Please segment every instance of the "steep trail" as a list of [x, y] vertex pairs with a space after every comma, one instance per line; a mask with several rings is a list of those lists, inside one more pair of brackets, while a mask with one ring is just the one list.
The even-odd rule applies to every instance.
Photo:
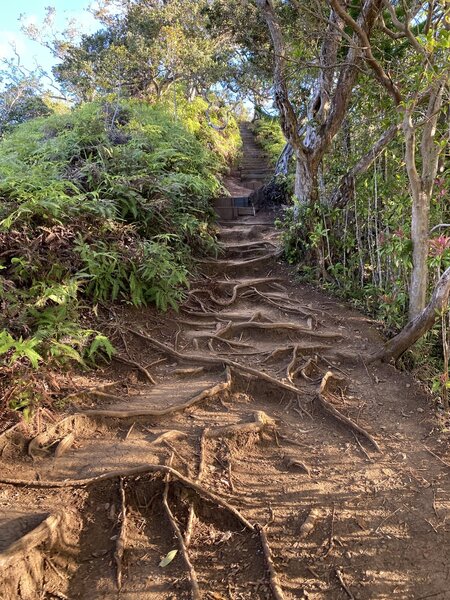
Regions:
[[[118, 309], [107, 316], [121, 356], [129, 363], [115, 361], [95, 389], [65, 402], [65, 417], [43, 412], [37, 438], [22, 425], [1, 436], [0, 598], [139, 599], [236, 599], [306, 598], [314, 600], [449, 599], [450, 506], [449, 453], [438, 433], [426, 396], [410, 376], [387, 365], [368, 366], [363, 360], [379, 347], [382, 340], [369, 319], [312, 288], [296, 283], [293, 271], [279, 259], [279, 241], [271, 213], [262, 213], [223, 223], [219, 232], [222, 254], [215, 260], [200, 261], [201, 272], [179, 314], [161, 315], [152, 310]], [[158, 565], [173, 549], [179, 552], [166, 567]]]

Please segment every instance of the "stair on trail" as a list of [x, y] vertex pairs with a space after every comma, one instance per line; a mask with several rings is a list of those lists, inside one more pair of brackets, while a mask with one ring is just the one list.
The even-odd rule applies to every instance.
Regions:
[[[96, 476], [111, 470], [132, 468], [153, 462], [158, 464], [161, 451], [164, 447], [164, 441], [153, 445], [154, 441], [170, 429], [162, 423], [170, 417], [170, 408], [184, 405], [195, 399], [203, 392], [225, 381], [223, 368], [216, 372], [209, 371], [205, 374], [180, 376], [175, 375], [168, 381], [160, 381], [154, 387], [142, 386], [141, 390], [135, 390], [122, 401], [117, 400], [105, 401], [95, 410], [86, 410], [77, 421], [74, 416], [70, 417], [43, 442], [43, 449], [37, 448], [33, 453], [33, 462], [38, 469], [42, 479], [56, 480], [76, 478], [81, 479]], [[70, 432], [75, 436], [76, 443], [59, 457], [55, 457], [56, 442]], [[180, 438], [186, 437], [190, 418], [186, 415], [180, 418], [175, 429], [181, 433]], [[168, 415], [154, 416], [148, 412], [168, 410]]]
[[242, 122], [239, 127], [242, 141], [242, 158], [239, 164], [233, 168], [229, 175], [224, 181], [224, 185], [230, 196], [224, 196], [217, 199], [214, 206], [220, 220], [231, 220], [240, 216], [255, 215], [259, 204], [258, 192], [271, 178], [272, 170], [268, 162], [267, 157], [262, 149], [257, 143], [248, 123]]
[[[334, 569], [343, 551], [337, 544], [324, 553], [324, 533], [335, 525], [349, 555], [359, 559], [344, 564], [352, 589], [370, 568], [389, 575], [383, 583], [387, 598], [395, 596], [398, 588], [403, 598], [427, 597], [430, 553], [436, 565], [448, 552], [448, 536], [435, 519], [448, 506], [447, 466], [413, 445], [415, 439], [428, 439], [429, 423], [414, 418], [418, 397], [405, 390], [406, 375], [393, 376], [391, 367], [379, 367], [375, 388], [367, 365], [359, 357], [367, 354], [372, 335], [362, 315], [329, 307], [329, 299], [293, 284], [276, 258], [277, 234], [267, 212], [257, 215], [223, 223], [219, 233], [222, 250], [219, 261], [204, 260], [201, 267], [218, 272], [216, 277], [197, 280], [180, 312], [139, 321], [146, 335], [189, 357], [181, 361], [128, 332], [121, 351], [148, 368], [158, 384], [154, 386], [116, 364], [105, 375], [116, 383], [106, 394], [81, 400], [82, 417], [71, 414], [63, 424], [41, 417], [39, 443], [30, 454], [29, 434], [21, 428], [0, 439], [2, 476], [32, 485], [3, 485], [0, 491], [0, 567], [0, 598], [23, 600], [47, 597], [94, 600], [122, 599], [161, 600], [192, 597], [180, 551], [168, 568], [160, 568], [160, 560], [178, 547], [163, 506], [166, 479], [160, 474], [144, 474], [145, 467], [171, 463], [174, 469], [223, 502], [219, 505], [172, 475], [167, 500], [184, 538], [193, 515], [188, 553], [198, 575], [202, 597], [214, 588], [218, 598], [227, 597], [228, 590], [238, 590], [240, 598], [268, 599], [270, 582], [259, 536], [245, 529], [222, 503], [238, 509], [250, 523], [264, 523], [273, 510], [270, 540], [275, 557], [298, 545], [299, 531], [313, 505], [322, 511], [303, 551], [307, 562], [323, 557], [323, 568]], [[317, 390], [323, 374], [331, 368], [350, 381], [349, 394], [341, 387], [330, 398], [327, 412], [317, 404]], [[280, 582], [287, 591], [305, 588], [310, 577], [292, 571], [292, 563], [277, 562]], [[348, 429], [333, 409], [373, 431], [383, 446], [384, 455], [375, 454], [367, 439]], [[276, 429], [258, 433], [246, 427], [255, 423], [255, 414], [261, 411], [276, 422]], [[73, 444], [61, 454], [56, 450], [68, 432], [73, 433]], [[379, 529], [400, 511], [391, 536]], [[389, 579], [398, 556], [406, 556], [397, 578]], [[22, 552], [33, 531], [40, 533], [31, 551]], [[105, 478], [72, 487], [72, 481], [101, 475]], [[51, 531], [46, 521], [61, 514], [61, 525]], [[226, 380], [225, 365], [218, 357], [233, 361], [230, 380]], [[192, 355], [220, 362], [212, 370]], [[122, 581], [119, 585], [117, 557], [123, 552]], [[214, 386], [215, 391], [190, 406], [189, 402]], [[373, 598], [374, 589], [367, 587], [360, 600]], [[295, 396], [285, 396], [290, 381], [297, 389]], [[164, 416], [154, 415], [175, 406], [180, 409]], [[431, 500], [429, 480], [439, 483]], [[319, 600], [336, 597], [336, 586]], [[439, 581], [448, 580], [444, 561]], [[274, 256], [261, 262], [250, 262], [273, 252]], [[58, 482], [59, 487], [38, 488], [45, 483]], [[254, 582], [262, 582], [261, 594], [256, 594]], [[416, 550], [426, 544], [423, 561]], [[418, 578], [423, 582], [416, 595]], [[223, 264], [238, 263], [225, 270]], [[363, 554], [368, 560], [359, 567]]]

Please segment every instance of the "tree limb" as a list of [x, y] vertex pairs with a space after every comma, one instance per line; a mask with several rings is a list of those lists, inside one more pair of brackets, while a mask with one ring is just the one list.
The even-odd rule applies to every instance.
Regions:
[[450, 291], [450, 267], [443, 273], [436, 286], [434, 292], [430, 301], [423, 311], [414, 319], [410, 321], [402, 331], [396, 336], [387, 342], [382, 349], [370, 359], [373, 362], [379, 360], [383, 362], [389, 362], [393, 359], [396, 360], [431, 329], [439, 316], [447, 308]]

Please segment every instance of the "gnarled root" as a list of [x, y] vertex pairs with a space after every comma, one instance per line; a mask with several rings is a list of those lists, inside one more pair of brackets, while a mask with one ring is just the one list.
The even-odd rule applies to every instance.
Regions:
[[376, 441], [370, 433], [349, 418], [344, 415], [332, 404], [325, 398], [325, 395], [333, 385], [340, 385], [346, 382], [345, 380], [336, 376], [329, 370], [323, 377], [317, 396], [317, 398], [321, 406], [327, 413], [331, 415], [337, 420], [364, 437], [374, 446], [377, 451], [381, 453], [381, 449]]
[[256, 411], [254, 414], [254, 421], [249, 423], [241, 423], [207, 430], [205, 434], [206, 438], [213, 438], [234, 436], [244, 434], [260, 433], [266, 429], [275, 427], [275, 421], [262, 411]]
[[120, 477], [124, 478], [142, 476], [150, 473], [169, 474], [180, 482], [184, 486], [191, 489], [206, 500], [211, 502], [233, 514], [236, 519], [246, 528], [251, 531], [254, 531], [254, 526], [235, 508], [226, 501], [196, 482], [183, 475], [178, 471], [166, 465], [156, 464], [151, 463], [127, 469], [110, 471], [90, 478], [82, 479], [67, 479], [63, 481], [35, 481], [0, 477], [0, 482], [7, 485], [24, 486], [39, 489], [74, 487], [83, 487], [106, 481]]
[[[36, 527], [24, 535], [0, 554], [0, 594], [2, 598], [20, 598], [26, 600], [33, 600], [40, 597], [47, 577], [46, 569], [47, 565], [56, 571], [55, 567], [47, 554], [50, 550], [53, 553], [62, 553], [67, 557], [70, 553], [68, 541], [73, 535], [74, 539], [70, 539], [70, 545], [75, 541], [76, 532], [80, 530], [81, 524], [77, 513], [67, 509], [50, 514]], [[66, 572], [62, 574], [57, 571], [61, 578], [66, 579]], [[64, 593], [60, 596], [65, 598]]]
[[273, 560], [271, 551], [266, 534], [265, 529], [259, 525], [255, 526], [259, 533], [264, 555], [267, 567], [269, 574], [270, 584], [273, 595], [276, 600], [284, 600], [284, 596], [278, 577]]
[[170, 475], [168, 472], [165, 477], [165, 484], [163, 496], [163, 505], [167, 516], [178, 542], [180, 550], [182, 556], [189, 574], [189, 576], [192, 592], [192, 596], [193, 600], [200, 600], [201, 597], [200, 592], [197, 575], [190, 559], [186, 544], [183, 538], [181, 531], [168, 503], [168, 495], [170, 479]]
[[119, 486], [121, 506], [120, 517], [119, 515], [120, 523], [119, 533], [116, 542], [116, 549], [114, 555], [116, 566], [116, 578], [118, 591], [122, 588], [122, 565], [124, 552], [126, 541], [126, 533], [127, 525], [126, 506], [125, 489], [124, 487], [123, 478], [119, 478]]
[[208, 295], [211, 301], [220, 306], [229, 306], [235, 302], [238, 296], [238, 292], [243, 289], [250, 288], [261, 285], [266, 285], [270, 283], [279, 281], [279, 278], [270, 277], [266, 278], [260, 278], [242, 282], [230, 281], [218, 281], [217, 284], [224, 287], [233, 284], [232, 295], [226, 299], [216, 298], [209, 288], [197, 288], [190, 291], [189, 297], [195, 296], [200, 293], [203, 293]]

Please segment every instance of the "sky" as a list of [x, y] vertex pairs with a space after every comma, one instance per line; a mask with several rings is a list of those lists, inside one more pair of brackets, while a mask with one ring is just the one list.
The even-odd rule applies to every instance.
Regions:
[[37, 25], [43, 21], [45, 14], [45, 7], [52, 6], [56, 8], [56, 29], [63, 29], [66, 22], [71, 19], [75, 19], [78, 26], [83, 33], [92, 32], [99, 28], [99, 24], [87, 10], [93, 0], [3, 0], [1, 10], [0, 33], [0, 59], [13, 57], [14, 53], [11, 47], [11, 43], [15, 45], [23, 63], [28, 68], [33, 69], [36, 63], [49, 72], [55, 61], [50, 52], [39, 44], [29, 39], [22, 33], [19, 18], [22, 13], [27, 21]]

